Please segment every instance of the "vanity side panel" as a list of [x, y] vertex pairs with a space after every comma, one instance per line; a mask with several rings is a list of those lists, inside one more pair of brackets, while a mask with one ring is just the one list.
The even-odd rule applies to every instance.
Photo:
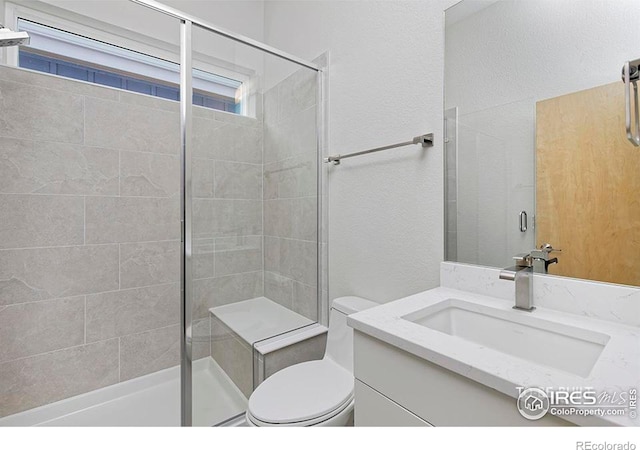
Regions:
[[571, 426], [572, 424], [554, 416], [548, 416], [536, 421], [530, 421], [522, 417], [517, 410], [515, 399], [466, 378], [355, 330], [354, 337], [354, 359], [356, 379], [366, 384], [417, 416], [435, 426]]

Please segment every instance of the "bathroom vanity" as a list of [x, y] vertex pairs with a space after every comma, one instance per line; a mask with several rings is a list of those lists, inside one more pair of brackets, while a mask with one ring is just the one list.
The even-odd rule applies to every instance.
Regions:
[[519, 387], [566, 388], [588, 387], [599, 393], [628, 392], [640, 385], [640, 289], [630, 287], [548, 276], [534, 276], [535, 312], [514, 311], [513, 283], [499, 279], [499, 270], [453, 263], [442, 263], [440, 287], [349, 316], [348, 322], [355, 329], [354, 354], [356, 385], [355, 426], [495, 426], [640, 425], [631, 404], [624, 415], [609, 416], [553, 415], [549, 413], [539, 420], [530, 420], [523, 417], [515, 406]]

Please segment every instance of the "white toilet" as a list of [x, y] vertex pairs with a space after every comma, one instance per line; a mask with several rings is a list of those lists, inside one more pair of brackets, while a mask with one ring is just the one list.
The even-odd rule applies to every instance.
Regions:
[[326, 352], [322, 360], [300, 363], [286, 368], [271, 376], [258, 386], [249, 399], [246, 417], [249, 426], [344, 426], [353, 424], [354, 396], [353, 353], [353, 331], [346, 323], [347, 315], [380, 305], [374, 302], [357, 297], [339, 297], [333, 301], [330, 313]]

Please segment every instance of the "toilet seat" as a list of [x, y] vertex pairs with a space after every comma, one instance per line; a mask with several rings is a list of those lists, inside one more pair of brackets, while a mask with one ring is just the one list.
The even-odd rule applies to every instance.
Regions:
[[280, 426], [284, 427], [289, 426], [289, 427], [326, 426], [338, 426], [353, 425], [353, 414], [354, 398], [352, 397], [348, 403], [336, 410], [324, 416], [301, 422], [279, 423], [264, 422], [257, 419], [251, 415], [250, 411], [246, 411], [247, 426], [265, 427], [275, 427]]
[[276, 373], [259, 385], [251, 396], [248, 405], [247, 418], [258, 425], [269, 426], [286, 425], [309, 426], [323, 422], [349, 409], [353, 402], [354, 379], [352, 374], [328, 358], [318, 361], [311, 361], [291, 366]]

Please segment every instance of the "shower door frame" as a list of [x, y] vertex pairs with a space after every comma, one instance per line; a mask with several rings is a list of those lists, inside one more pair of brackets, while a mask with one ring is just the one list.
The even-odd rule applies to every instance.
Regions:
[[322, 159], [326, 152], [324, 139], [325, 127], [325, 70], [318, 65], [245, 36], [224, 29], [161, 3], [154, 0], [129, 0], [132, 2], [180, 20], [180, 96], [181, 176], [180, 199], [181, 223], [181, 243], [182, 247], [180, 271], [181, 296], [180, 307], [180, 356], [181, 426], [192, 426], [192, 290], [192, 175], [191, 171], [192, 113], [192, 31], [194, 25], [198, 27], [306, 68], [313, 70], [317, 73], [316, 131], [317, 163], [317, 314], [318, 322], [326, 322], [323, 305], [323, 267], [326, 263], [323, 253], [323, 242], [327, 236], [323, 211], [323, 178]]

